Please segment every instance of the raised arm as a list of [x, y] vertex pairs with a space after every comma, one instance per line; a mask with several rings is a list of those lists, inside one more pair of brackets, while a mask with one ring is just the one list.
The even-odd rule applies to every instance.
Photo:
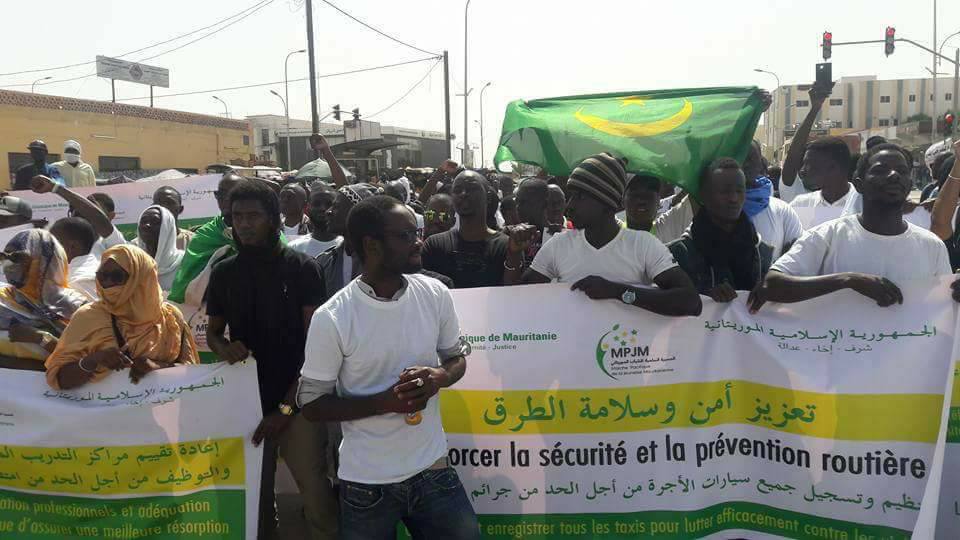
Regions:
[[454, 175], [459, 168], [457, 163], [449, 159], [444, 161], [433, 173], [428, 180], [426, 184], [419, 194], [419, 199], [422, 204], [426, 205], [430, 197], [437, 192], [437, 186], [443, 177]]
[[954, 217], [960, 196], [960, 139], [953, 144], [955, 161], [948, 177], [940, 189], [933, 208], [931, 222], [931, 231], [943, 240], [949, 239], [954, 234]]
[[107, 238], [113, 234], [114, 228], [109, 218], [99, 206], [64, 186], [56, 183], [48, 177], [40, 175], [34, 177], [31, 181], [31, 189], [37, 193], [53, 193], [59, 196], [73, 208], [77, 215], [87, 220], [101, 238]]
[[348, 184], [347, 178], [341, 167], [330, 148], [329, 144], [323, 136], [319, 134], [314, 134], [310, 136], [310, 141], [314, 149], [316, 149], [329, 166], [335, 185], [337, 189]]
[[831, 89], [823, 89], [815, 85], [809, 91], [811, 105], [810, 110], [793, 137], [791, 144], [782, 168], [781, 183], [792, 186], [801, 167], [811, 129], [821, 109], [824, 102], [829, 95]]

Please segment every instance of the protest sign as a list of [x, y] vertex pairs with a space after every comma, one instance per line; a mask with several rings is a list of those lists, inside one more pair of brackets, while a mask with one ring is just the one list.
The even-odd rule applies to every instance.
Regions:
[[[135, 238], [140, 215], [146, 208], [152, 205], [153, 195], [158, 188], [171, 185], [181, 193], [184, 209], [179, 221], [180, 228], [187, 228], [204, 223], [220, 213], [214, 194], [222, 175], [214, 174], [204, 174], [173, 180], [154, 180], [85, 188], [71, 188], [77, 193], [86, 197], [93, 193], [100, 192], [110, 195], [115, 203], [116, 217], [113, 224], [129, 239]], [[31, 191], [19, 191], [10, 193], [29, 202], [33, 210], [33, 219], [48, 219], [51, 223], [67, 215], [69, 205], [60, 197], [55, 194], [38, 194]]]
[[241, 365], [181, 366], [153, 372], [135, 386], [124, 371], [99, 382], [69, 391], [51, 390], [42, 373], [3, 370], [0, 388], [0, 538], [35, 539], [66, 538], [178, 539], [187, 538], [255, 539], [262, 449], [251, 446], [250, 437], [261, 419], [255, 363], [249, 362]]
[[[871, 300], [847, 291], [796, 305], [767, 304], [757, 316], [747, 313], [742, 297], [728, 305], [706, 301], [700, 317], [665, 318], [613, 301], [593, 301], [563, 285], [453, 291], [463, 330], [472, 347], [466, 377], [441, 396], [451, 464], [458, 468], [468, 496], [480, 516], [482, 534], [494, 538], [556, 538], [576, 535], [595, 538], [726, 538], [739, 535], [751, 538], [908, 538], [916, 526], [929, 479], [941, 475], [934, 458], [941, 431], [955, 335], [955, 310], [946, 279], [942, 283], [902, 284], [904, 304], [880, 310]], [[516, 306], [537, 306], [534, 318]]]
[[960, 364], [954, 366], [953, 375], [954, 382], [950, 408], [944, 458], [944, 465], [937, 520], [937, 538], [955, 538], [960, 528], [960, 387], [957, 383], [960, 379]]

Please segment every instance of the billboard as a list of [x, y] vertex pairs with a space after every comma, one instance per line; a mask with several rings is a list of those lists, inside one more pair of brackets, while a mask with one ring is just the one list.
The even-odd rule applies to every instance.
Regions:
[[96, 56], [97, 75], [101, 77], [160, 87], [169, 88], [169, 69], [101, 56]]

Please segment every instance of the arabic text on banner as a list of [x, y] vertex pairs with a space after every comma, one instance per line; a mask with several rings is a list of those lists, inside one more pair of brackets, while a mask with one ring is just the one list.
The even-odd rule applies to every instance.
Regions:
[[152, 373], [135, 386], [124, 373], [114, 374], [103, 381], [70, 391], [51, 391], [42, 373], [3, 370], [0, 386], [0, 538], [35, 539], [66, 538], [141, 538], [164, 539], [188, 538], [249, 539], [255, 538], [262, 449], [253, 447], [249, 440], [261, 417], [255, 363], [231, 366], [225, 364], [169, 368]]
[[[729, 305], [706, 301], [700, 317], [665, 318], [614, 301], [594, 302], [562, 285], [453, 291], [463, 330], [472, 347], [466, 378], [442, 394], [442, 411], [453, 462], [480, 517], [482, 533], [490, 538], [560, 538], [578, 535], [595, 538], [728, 538], [731, 534], [754, 538], [909, 538], [917, 524], [929, 477], [940, 478], [934, 458], [945, 410], [944, 394], [955, 339], [955, 309], [945, 282], [903, 285], [905, 304], [881, 310], [867, 298], [844, 292], [797, 305], [768, 305], [755, 317], [746, 311], [742, 297]], [[515, 306], [537, 306], [536, 317]]]

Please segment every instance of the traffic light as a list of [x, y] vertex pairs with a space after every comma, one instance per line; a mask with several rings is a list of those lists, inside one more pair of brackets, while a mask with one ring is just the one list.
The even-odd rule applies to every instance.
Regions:
[[885, 33], [885, 52], [886, 56], [890, 56], [894, 52], [895, 46], [895, 28], [891, 26], [887, 26]]
[[355, 120], [359, 120], [360, 118], [360, 112], [359, 108], [356, 108], [352, 110], [353, 119]]
[[955, 128], [956, 124], [956, 119], [954, 114], [950, 112], [943, 115], [944, 129], [944, 136], [950, 136]]
[[825, 61], [831, 58], [832, 54], [832, 33], [829, 31], [824, 31], [822, 38], [822, 54]]
[[341, 114], [340, 105], [338, 104], [332, 107], [333, 112], [333, 116], [335, 120], [341, 120]]

